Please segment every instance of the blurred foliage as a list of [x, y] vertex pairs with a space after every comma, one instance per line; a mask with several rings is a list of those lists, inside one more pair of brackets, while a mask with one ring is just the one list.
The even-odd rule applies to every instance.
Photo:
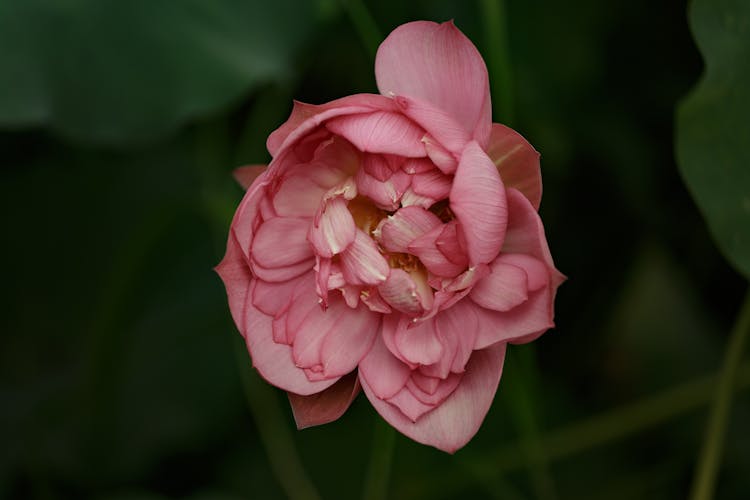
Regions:
[[745, 277], [750, 278], [750, 150], [747, 145], [750, 138], [750, 24], [750, 3], [742, 0], [703, 1], [692, 4], [690, 20], [693, 31], [706, 62], [706, 71], [700, 84], [680, 106], [677, 121], [677, 150], [681, 170], [687, 184], [705, 216], [714, 237], [729, 260]]
[[[0, 364], [0, 498], [122, 500], [284, 498], [297, 475], [295, 452], [322, 499], [360, 497], [378, 416], [363, 397], [335, 424], [297, 432], [284, 395], [260, 382], [251, 370], [227, 310], [223, 286], [211, 270], [221, 257], [232, 210], [242, 195], [229, 174], [236, 165], [268, 161], [264, 139], [289, 114], [292, 98], [318, 103], [352, 93], [375, 91], [371, 54], [351, 19], [358, 11], [329, 1], [98, 2], [83, 0], [0, 1], [0, 211], [5, 235]], [[531, 346], [515, 348], [492, 409], [477, 437], [453, 457], [397, 436], [388, 498], [685, 498], [704, 428], [712, 381], [746, 284], [721, 257], [679, 177], [673, 154], [674, 107], [701, 75], [701, 59], [688, 31], [685, 2], [518, 0], [505, 5], [516, 126], [541, 153], [545, 186], [542, 214], [557, 266], [570, 277], [558, 295], [556, 328]], [[495, 52], [482, 2], [366, 2], [381, 34], [411, 19], [454, 20], [488, 58]], [[717, 498], [750, 498], [750, 436], [744, 426], [750, 410], [746, 375], [737, 393]], [[679, 119], [731, 120], [736, 145], [747, 128], [747, 99], [710, 104], [719, 83], [709, 60], [703, 84], [683, 108]], [[729, 236], [723, 226], [743, 216], [709, 203], [732, 203], [736, 196], [702, 202], [701, 189], [712, 184], [700, 177], [691, 183], [719, 241]], [[730, 58], [732, 45], [711, 50], [713, 6], [697, 2], [690, 18], [707, 57]], [[690, 139], [680, 143], [697, 169], [705, 169], [703, 142]], [[746, 193], [747, 163], [730, 178], [735, 193]], [[747, 16], [721, 18], [747, 35]], [[747, 64], [735, 67], [733, 89], [747, 79]], [[746, 38], [732, 50], [748, 52]]]

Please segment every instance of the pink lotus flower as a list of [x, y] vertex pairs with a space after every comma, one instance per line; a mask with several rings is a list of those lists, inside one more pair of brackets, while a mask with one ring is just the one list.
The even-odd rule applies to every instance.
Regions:
[[542, 196], [538, 154], [524, 138], [504, 125], [492, 124], [487, 69], [475, 46], [453, 25], [420, 21], [399, 26], [378, 49], [375, 68], [380, 95], [358, 94], [317, 106], [296, 102], [289, 120], [269, 136], [267, 146], [273, 158], [269, 166], [238, 169], [237, 177], [248, 189], [232, 221], [226, 255], [217, 268], [225, 284], [233, 318], [244, 337], [255, 367], [268, 382], [287, 391], [299, 428], [338, 419], [361, 388], [380, 415], [404, 435], [451, 453], [466, 444], [478, 429], [491, 404], [501, 376], [506, 344], [529, 342], [553, 326], [553, 303], [556, 290], [564, 278], [554, 267], [537, 211]]

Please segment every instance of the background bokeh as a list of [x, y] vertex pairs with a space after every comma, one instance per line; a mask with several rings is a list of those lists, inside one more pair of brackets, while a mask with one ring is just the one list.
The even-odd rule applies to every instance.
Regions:
[[[491, 2], [403, 1], [185, 0], [0, 0], [0, 214], [3, 234], [2, 309], [0, 331], [0, 499], [173, 499], [307, 498], [360, 498], [379, 418], [362, 395], [337, 423], [297, 432], [284, 394], [264, 384], [252, 370], [228, 311], [223, 286], [212, 269], [222, 256], [231, 214], [243, 193], [230, 176], [235, 166], [269, 161], [264, 140], [289, 114], [293, 98], [316, 104], [357, 92], [375, 92], [373, 43], [398, 25], [414, 19], [453, 20], [488, 60], [496, 102], [513, 102], [512, 110], [496, 108], [495, 121], [511, 122], [541, 153], [544, 190], [541, 212], [557, 267], [570, 278], [558, 292], [556, 327], [531, 346], [512, 347], [499, 392], [481, 430], [466, 448], [451, 456], [396, 435], [387, 498], [620, 499], [685, 499], [704, 434], [713, 384], [746, 284], [722, 257], [678, 172], [674, 152], [675, 108], [698, 80], [704, 65], [688, 28], [686, 2], [634, 0], [508, 1], [500, 14], [508, 31], [495, 24]], [[750, 498], [749, 368], [741, 366], [716, 498]], [[507, 41], [511, 73], [501, 73], [493, 64], [498, 42]]]

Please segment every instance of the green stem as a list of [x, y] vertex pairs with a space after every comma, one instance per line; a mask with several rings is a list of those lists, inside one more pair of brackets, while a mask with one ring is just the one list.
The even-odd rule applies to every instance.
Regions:
[[285, 423], [288, 419], [281, 410], [276, 392], [252, 370], [244, 343], [240, 342], [240, 337], [235, 334], [234, 339], [237, 365], [240, 373], [247, 401], [259, 432], [260, 437], [269, 459], [270, 465], [278, 482], [290, 500], [319, 500], [320, 498], [314, 485], [307, 475], [295, 448], [293, 440]]
[[496, 120], [501, 121], [509, 126], [513, 126], [514, 119], [512, 66], [508, 44], [508, 21], [504, 0], [481, 0], [480, 5], [486, 35], [488, 71], [492, 90], [493, 115]]
[[750, 327], [750, 292], [748, 292], [739, 313], [738, 318], [732, 331], [726, 351], [708, 424], [699, 461], [696, 470], [690, 498], [694, 500], [710, 500], [713, 496], [718, 471], [720, 466], [727, 425], [729, 419], [733, 393], [739, 367]]
[[343, 6], [350, 18], [361, 40], [367, 49], [372, 58], [374, 58], [378, 48], [383, 39], [377, 24], [362, 0], [340, 0]]
[[545, 451], [541, 439], [536, 417], [537, 411], [534, 397], [537, 393], [538, 381], [538, 373], [533, 345], [513, 347], [509, 352], [506, 360], [509, 364], [508, 370], [512, 375], [511, 381], [506, 387], [508, 393], [509, 410], [521, 440], [521, 445], [525, 454], [528, 471], [536, 497], [540, 499], [551, 500], [556, 498], [554, 482], [548, 468]]
[[385, 500], [388, 496], [388, 485], [395, 442], [395, 430], [377, 415], [376, 419], [370, 462], [365, 482], [364, 492], [362, 496], [363, 500]]

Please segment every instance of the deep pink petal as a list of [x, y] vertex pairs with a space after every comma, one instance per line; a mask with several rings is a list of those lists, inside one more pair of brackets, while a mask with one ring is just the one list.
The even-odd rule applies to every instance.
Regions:
[[450, 207], [458, 220], [465, 238], [470, 264], [489, 263], [496, 257], [502, 246], [508, 219], [508, 210], [504, 187], [496, 168], [476, 142], [471, 142], [464, 151], [458, 166], [450, 196]]
[[377, 285], [384, 282], [389, 274], [390, 268], [373, 240], [361, 230], [357, 229], [354, 242], [341, 254], [341, 264], [343, 273], [347, 282], [351, 284], [362, 284]]
[[245, 309], [245, 321], [246, 343], [252, 359], [253, 365], [267, 382], [287, 391], [302, 395], [307, 395], [319, 392], [336, 382], [337, 377], [326, 380], [311, 382], [302, 370], [295, 365], [292, 356], [292, 349], [287, 345], [274, 342], [272, 334], [271, 317], [262, 313], [249, 302]]
[[382, 220], [375, 232], [375, 235], [383, 247], [390, 252], [398, 252], [403, 253], [407, 252], [409, 244], [416, 239], [434, 228], [442, 225], [440, 219], [434, 214], [420, 207], [414, 206], [410, 206], [399, 209], [392, 215]]
[[395, 357], [385, 345], [382, 336], [377, 336], [370, 350], [359, 364], [359, 373], [360, 379], [365, 379], [377, 397], [386, 399], [392, 397], [401, 390], [409, 377], [412, 369]]
[[291, 266], [311, 258], [314, 256], [306, 237], [311, 221], [307, 218], [298, 218], [276, 217], [264, 222], [259, 228], [253, 242], [252, 249], [252, 259], [260, 266], [264, 268], [277, 268]]
[[513, 188], [517, 189], [526, 196], [534, 208], [538, 210], [542, 194], [542, 184], [540, 166], [540, 154], [522, 136], [512, 129], [503, 125], [495, 123], [492, 127], [487, 154], [497, 167], [504, 184], [508, 188]]
[[342, 116], [329, 120], [325, 126], [332, 132], [345, 138], [363, 152], [376, 153], [386, 153], [410, 157], [422, 157], [426, 155], [424, 144], [420, 141], [424, 135], [423, 130], [401, 114], [383, 111], [378, 111], [370, 113]]
[[365, 379], [360, 379], [366, 395], [381, 416], [398, 430], [415, 441], [432, 446], [447, 452], [452, 453], [465, 445], [476, 433], [485, 417], [495, 395], [502, 371], [505, 348], [504, 343], [473, 353], [467, 366], [466, 371], [455, 391], [440, 405], [414, 422], [404, 415], [401, 410], [376, 395]]
[[378, 49], [375, 66], [376, 80], [381, 94], [409, 97], [423, 101], [446, 112], [484, 147], [488, 142], [491, 123], [491, 111], [487, 70], [481, 56], [470, 40], [450, 22], [441, 24], [424, 21], [416, 21], [399, 26], [385, 39]]
[[302, 396], [292, 393], [287, 393], [297, 428], [301, 429], [333, 422], [344, 414], [360, 391], [360, 386], [357, 372], [353, 372], [343, 377], [330, 387], [316, 394]]
[[232, 174], [235, 179], [246, 191], [252, 184], [260, 175], [266, 171], [268, 165], [247, 165], [235, 169]]

